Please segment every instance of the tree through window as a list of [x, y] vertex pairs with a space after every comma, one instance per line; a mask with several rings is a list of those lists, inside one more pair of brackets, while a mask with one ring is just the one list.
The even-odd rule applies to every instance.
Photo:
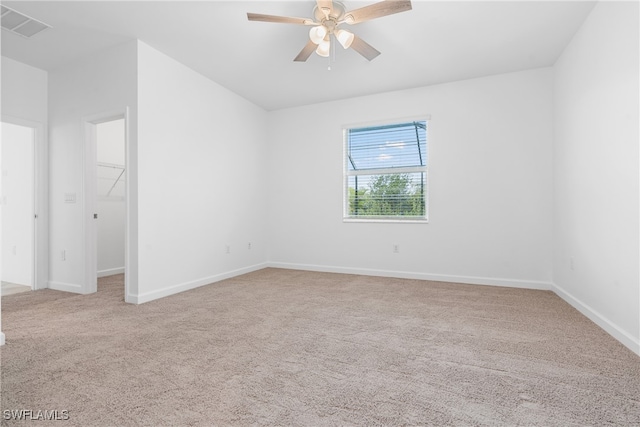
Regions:
[[427, 220], [427, 120], [377, 126], [345, 129], [344, 133], [345, 145], [345, 219], [404, 220]]

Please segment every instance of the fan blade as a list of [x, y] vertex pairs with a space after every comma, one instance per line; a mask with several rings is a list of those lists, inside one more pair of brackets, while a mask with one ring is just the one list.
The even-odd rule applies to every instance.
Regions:
[[317, 5], [320, 11], [321, 10], [324, 14], [327, 19], [333, 7], [333, 3], [332, 0], [317, 0]]
[[343, 21], [349, 24], [355, 24], [367, 21], [373, 19], [390, 15], [410, 10], [412, 9], [411, 0], [387, 0], [380, 2], [374, 4], [350, 11], [345, 14]]
[[292, 17], [286, 17], [270, 15], [259, 14], [253, 13], [247, 13], [248, 21], [257, 21], [277, 23], [283, 23], [303, 25], [316, 25], [313, 20], [309, 19]]
[[293, 61], [300, 62], [305, 62], [310, 56], [317, 48], [316, 44], [309, 40], [305, 46], [296, 57]]
[[377, 57], [381, 53], [374, 48], [363, 40], [357, 36], [354, 36], [354, 39], [350, 47], [367, 59], [369, 61], [370, 61]]

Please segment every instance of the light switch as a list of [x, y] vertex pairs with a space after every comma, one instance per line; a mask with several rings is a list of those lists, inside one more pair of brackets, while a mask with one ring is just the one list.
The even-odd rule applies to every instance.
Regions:
[[64, 198], [64, 202], [67, 203], [76, 203], [76, 193], [65, 193]]

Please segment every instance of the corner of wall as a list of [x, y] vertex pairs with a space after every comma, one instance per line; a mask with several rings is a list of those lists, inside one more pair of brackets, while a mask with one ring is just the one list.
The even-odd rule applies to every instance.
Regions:
[[590, 306], [555, 284], [552, 284], [551, 290], [562, 299], [589, 319], [629, 349], [640, 356], [640, 340], [625, 331], [606, 317]]

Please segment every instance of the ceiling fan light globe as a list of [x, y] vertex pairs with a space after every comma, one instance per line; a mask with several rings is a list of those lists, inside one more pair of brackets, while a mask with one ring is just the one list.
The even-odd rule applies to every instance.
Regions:
[[348, 49], [351, 45], [354, 39], [354, 34], [348, 31], [341, 29], [340, 29], [335, 32], [335, 35], [340, 44], [342, 45], [344, 49]]
[[328, 57], [330, 53], [330, 41], [328, 40], [323, 40], [318, 46], [316, 50], [316, 53], [320, 56], [324, 57]]
[[309, 32], [309, 36], [311, 41], [316, 44], [318, 44], [322, 43], [324, 39], [327, 34], [327, 29], [322, 25], [318, 26], [316, 26], [311, 28]]

